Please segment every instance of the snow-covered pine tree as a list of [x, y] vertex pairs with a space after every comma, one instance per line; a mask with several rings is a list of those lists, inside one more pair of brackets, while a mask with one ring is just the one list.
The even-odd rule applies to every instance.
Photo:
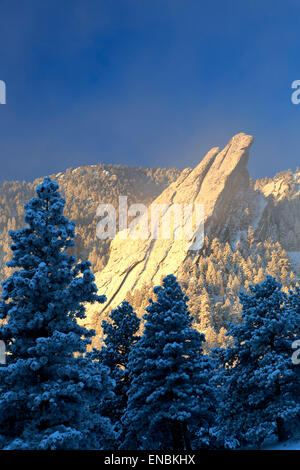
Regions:
[[[104, 302], [105, 297], [96, 295], [97, 289], [88, 262], [76, 263], [76, 258], [67, 252], [74, 244], [74, 225], [63, 216], [65, 201], [60, 196], [57, 183], [47, 178], [36, 188], [37, 196], [25, 205], [25, 221], [28, 227], [9, 233], [14, 243], [10, 246], [14, 256], [8, 265], [16, 270], [3, 284], [2, 300], [0, 304], [0, 316], [5, 322], [0, 329], [0, 338], [5, 341], [7, 352], [7, 365], [0, 368], [0, 449], [71, 449], [100, 447], [113, 436], [112, 428], [108, 419], [94, 415], [94, 399], [101, 400], [111, 393], [111, 381], [105, 368], [82, 356], [95, 332], [78, 325], [77, 320], [85, 318], [85, 309], [83, 302]], [[91, 432], [102, 429], [102, 435]]]
[[[291, 311], [291, 312], [299, 321], [300, 317], [300, 287], [298, 286], [297, 285], [293, 291], [290, 291], [288, 298], [288, 307]], [[300, 339], [300, 338], [296, 338], [299, 339]]]
[[294, 394], [298, 379], [297, 367], [292, 362], [292, 343], [297, 337], [299, 330], [299, 318], [294, 313], [292, 309], [287, 307], [287, 295], [281, 291], [281, 285], [270, 275], [263, 282], [250, 287], [251, 294], [241, 293], [240, 298], [242, 306], [242, 323], [238, 325], [231, 325], [227, 332], [233, 339], [233, 345], [225, 349], [214, 350], [221, 366], [216, 375], [218, 384], [221, 390], [218, 421], [219, 425], [218, 438], [224, 443], [225, 447], [235, 447], [243, 445], [260, 446], [266, 440], [276, 438], [280, 440], [284, 439], [287, 427], [300, 413], [300, 400]]
[[109, 416], [112, 422], [120, 432], [121, 417], [123, 414], [127, 405], [127, 394], [129, 387], [129, 378], [127, 366], [129, 354], [132, 347], [139, 338], [137, 334], [140, 326], [140, 320], [137, 316], [132, 307], [127, 301], [123, 301], [118, 308], [112, 310], [109, 316], [112, 322], [103, 321], [102, 325], [105, 345], [100, 350], [94, 349], [91, 355], [93, 359], [99, 361], [110, 370], [110, 376], [115, 380], [114, 396], [110, 399], [106, 399], [103, 403], [102, 412], [105, 416]]
[[213, 399], [213, 391], [209, 384], [210, 364], [208, 357], [203, 355], [202, 346], [204, 335], [192, 328], [192, 318], [187, 306], [188, 299], [183, 293], [179, 284], [173, 274], [164, 278], [162, 287], [155, 287], [154, 292], [158, 298], [154, 303], [150, 298], [150, 304], [147, 308], [145, 327], [141, 339], [135, 344], [130, 353], [128, 366], [131, 382], [128, 397], [128, 404], [123, 419], [126, 436], [122, 448], [155, 449], [190, 449], [191, 441], [190, 432], [196, 424], [198, 442], [206, 442], [212, 417]]

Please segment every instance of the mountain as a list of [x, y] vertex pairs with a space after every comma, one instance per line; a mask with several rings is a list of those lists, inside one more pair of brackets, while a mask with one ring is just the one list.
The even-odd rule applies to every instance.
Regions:
[[[222, 151], [217, 147], [210, 150], [197, 167], [193, 170], [187, 170], [182, 172], [178, 179], [167, 188], [154, 200], [152, 204], [177, 204], [200, 203], [204, 205], [204, 214], [205, 232], [209, 233], [222, 234], [225, 238], [224, 226], [228, 227], [231, 221], [230, 236], [235, 228], [232, 223], [232, 202], [238, 194], [249, 188], [249, 178], [246, 168], [249, 149], [252, 143], [253, 138], [242, 133], [233, 138]], [[113, 307], [121, 302], [128, 290], [132, 291], [148, 283], [158, 283], [162, 277], [170, 273], [176, 273], [188, 254], [189, 247], [185, 240], [167, 239], [152, 239], [149, 234], [148, 240], [125, 238], [121, 231], [112, 242], [109, 260], [105, 268], [100, 272], [96, 274], [96, 280], [100, 290], [107, 296], [108, 300], [104, 308]], [[240, 204], [234, 208], [240, 210]]]
[[[195, 326], [206, 333], [209, 345], [226, 344], [226, 325], [228, 321], [240, 321], [240, 308], [238, 297], [240, 289], [247, 289], [250, 283], [261, 282], [266, 274], [271, 274], [282, 282], [286, 290], [299, 282], [300, 240], [300, 170], [294, 173], [289, 170], [276, 175], [273, 179], [268, 177], [254, 181], [249, 177], [247, 165], [253, 140], [252, 136], [241, 133], [234, 136], [223, 149], [216, 147], [211, 149], [194, 169], [189, 168], [182, 170], [174, 169], [132, 167], [100, 164], [80, 167], [50, 176], [59, 183], [61, 191], [66, 200], [66, 215], [76, 222], [77, 237], [74, 252], [79, 259], [91, 260], [100, 294], [106, 294], [108, 301], [102, 306], [87, 306], [88, 316], [84, 323], [95, 328], [101, 336], [101, 321], [108, 316], [110, 310], [126, 298], [131, 302], [139, 315], [143, 314], [154, 285], [160, 284], [163, 275], [175, 273], [190, 298], [190, 307], [195, 320]], [[119, 221], [119, 196], [127, 196], [129, 208], [132, 204], [143, 204], [149, 208], [143, 215], [151, 221], [151, 206], [158, 205], [163, 209], [163, 217], [170, 218], [172, 231], [175, 235], [180, 233], [181, 225], [178, 218], [172, 217], [171, 208], [178, 207], [204, 205], [203, 223], [196, 227], [188, 237], [178, 238], [155, 239], [149, 234], [143, 239], [122, 238], [129, 233], [122, 231], [112, 240], [100, 240], [96, 235], [96, 228], [100, 219], [95, 214], [100, 203], [111, 204], [116, 207], [117, 225]], [[34, 187], [40, 182], [41, 178], [32, 183], [6, 182], [0, 186], [0, 281], [10, 273], [4, 264], [10, 257], [8, 230], [23, 227], [23, 206], [34, 194]], [[142, 216], [136, 228], [140, 228], [145, 223]]]
[[[65, 212], [68, 217], [76, 222], [76, 246], [74, 251], [79, 260], [90, 259], [95, 271], [103, 268], [107, 262], [110, 244], [110, 240], [99, 240], [96, 236], [96, 227], [97, 223], [96, 212], [99, 203], [109, 203], [117, 207], [119, 195], [127, 195], [129, 203], [140, 202], [148, 204], [181, 174], [181, 170], [175, 169], [132, 167], [117, 165], [107, 165], [101, 164], [85, 166], [74, 169], [69, 169], [65, 172], [49, 176], [59, 183], [61, 193], [66, 198], [66, 205]], [[21, 228], [24, 224], [24, 204], [34, 196], [36, 186], [44, 178], [40, 178], [30, 183], [14, 181], [10, 182], [4, 182], [0, 187], [0, 282], [8, 275], [9, 271], [5, 264], [10, 257], [9, 241], [8, 230]]]
[[[297, 281], [294, 270], [286, 251], [300, 252], [299, 224], [300, 220], [300, 195], [298, 185], [298, 175], [293, 175], [293, 185], [289, 173], [282, 175], [281, 185], [278, 184], [278, 177], [267, 182], [259, 181], [255, 183], [250, 179], [247, 169], [250, 148], [253, 142], [252, 136], [241, 133], [234, 136], [222, 150], [217, 147], [210, 150], [195, 169], [186, 169], [153, 201], [153, 205], [165, 205], [164, 216], [168, 216], [168, 208], [173, 204], [202, 204], [204, 208], [204, 233], [206, 237], [203, 246], [199, 245], [199, 249], [191, 251], [192, 241], [201, 237], [196, 229], [190, 240], [173, 238], [165, 239], [153, 239], [150, 232], [145, 240], [128, 237], [129, 231], [120, 231], [111, 243], [109, 260], [105, 267], [96, 274], [96, 282], [100, 292], [107, 296], [107, 301], [101, 309], [97, 306], [88, 307], [88, 325], [95, 327], [99, 332], [102, 320], [110, 309], [116, 306], [125, 298], [129, 299], [142, 314], [141, 299], [149, 297], [153, 286], [158, 284], [165, 275], [173, 273], [179, 276], [188, 290], [192, 271], [211, 256], [211, 247], [217, 244], [230, 252], [228, 256], [229, 265], [220, 265], [215, 268], [215, 284], [218, 275], [228, 280], [231, 268], [234, 275], [232, 258], [238, 253], [241, 257], [237, 274], [239, 288], [245, 287], [258, 276], [261, 277], [268, 273], [277, 276], [286, 286], [290, 286]], [[214, 279], [211, 284], [203, 281], [201, 271], [195, 278], [192, 291], [194, 299], [192, 306], [196, 311], [205, 290], [214, 311], [217, 304], [225, 305], [226, 301], [225, 291], [228, 286], [220, 286], [221, 295], [213, 289]], [[210, 326], [219, 323], [216, 329], [217, 333], [224, 327], [228, 318], [222, 314], [223, 318], [216, 322], [211, 318]], [[233, 299], [231, 305], [239, 314], [239, 308], [236, 304], [238, 292], [234, 294], [230, 288], [227, 297]], [[172, 228], [174, 234], [179, 229], [178, 220], [174, 220]], [[134, 299], [135, 293], [144, 293], [139, 298]], [[151, 208], [148, 208], [148, 221], [151, 217]], [[250, 259], [250, 267], [243, 267]], [[199, 292], [199, 296], [194, 296], [195, 289]], [[284, 230], [281, 224], [284, 217]], [[219, 258], [215, 252], [214, 259]]]

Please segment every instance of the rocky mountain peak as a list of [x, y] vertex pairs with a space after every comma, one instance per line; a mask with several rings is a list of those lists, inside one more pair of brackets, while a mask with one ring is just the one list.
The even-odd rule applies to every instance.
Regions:
[[[177, 180], [168, 187], [152, 202], [156, 205], [165, 205], [164, 215], [167, 215], [170, 205], [177, 204], [182, 206], [186, 204], [203, 205], [204, 209], [204, 232], [220, 231], [221, 226], [226, 223], [226, 217], [233, 211], [233, 206], [239, 203], [241, 198], [241, 193], [247, 191], [249, 184], [249, 177], [246, 169], [250, 150], [253, 140], [252, 136], [241, 133], [234, 136], [223, 149], [216, 147], [211, 149], [194, 169], [182, 172]], [[163, 239], [153, 239], [150, 234], [144, 239], [138, 239], [124, 238], [124, 233], [119, 233], [112, 242], [109, 261], [105, 268], [100, 272], [96, 274], [96, 282], [101, 293], [106, 295], [108, 300], [103, 310], [113, 308], [122, 301], [127, 293], [150, 283], [159, 283], [162, 277], [170, 273], [176, 273], [190, 252], [191, 244], [195, 237], [199, 240], [201, 227], [196, 227], [193, 235], [190, 240], [173, 238]], [[96, 320], [95, 316], [100, 312], [92, 305], [89, 310], [89, 320], [94, 326]], [[176, 233], [178, 220], [173, 219], [173, 234]]]

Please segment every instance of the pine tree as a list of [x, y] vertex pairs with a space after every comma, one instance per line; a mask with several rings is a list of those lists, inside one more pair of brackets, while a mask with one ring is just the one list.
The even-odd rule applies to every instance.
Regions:
[[290, 291], [290, 294], [288, 298], [288, 306], [294, 316], [299, 320], [300, 318], [300, 287], [298, 286], [297, 286], [294, 291]]
[[9, 233], [14, 243], [10, 246], [14, 256], [7, 266], [16, 269], [3, 284], [2, 300], [0, 304], [0, 316], [5, 322], [0, 329], [0, 339], [5, 341], [7, 352], [7, 366], [0, 368], [0, 449], [64, 449], [93, 448], [104, 445], [113, 435], [109, 420], [95, 414], [95, 396], [99, 401], [109, 396], [112, 383], [108, 376], [107, 370], [83, 356], [94, 332], [78, 325], [77, 320], [85, 318], [85, 309], [83, 302], [104, 302], [105, 297], [96, 295], [97, 289], [88, 262], [76, 263], [76, 258], [67, 253], [74, 244], [74, 225], [63, 216], [65, 201], [60, 196], [57, 183], [47, 178], [36, 189], [37, 196], [25, 205], [25, 221], [28, 227]]
[[114, 396], [109, 400], [105, 400], [102, 407], [102, 413], [110, 418], [120, 431], [120, 421], [127, 404], [127, 394], [130, 383], [127, 366], [129, 354], [132, 347], [139, 338], [137, 335], [140, 325], [140, 321], [132, 307], [127, 301], [123, 301], [121, 305], [116, 309], [112, 310], [109, 316], [112, 322], [103, 321], [102, 324], [105, 344], [100, 351], [93, 349], [92, 358], [99, 361], [110, 370], [110, 375], [114, 380], [116, 384], [114, 391]]
[[205, 332], [206, 329], [207, 331], [207, 328], [211, 327], [213, 322], [212, 319], [211, 307], [210, 303], [210, 299], [206, 289], [203, 289], [203, 293], [200, 297], [200, 331]]
[[298, 381], [298, 371], [291, 361], [292, 349], [292, 342], [296, 339], [299, 328], [299, 318], [294, 313], [292, 309], [287, 307], [287, 297], [281, 290], [281, 285], [272, 276], [267, 276], [266, 280], [260, 285], [250, 286], [250, 294], [241, 294], [240, 299], [242, 306], [242, 323], [238, 325], [231, 325], [228, 331], [233, 340], [233, 346], [215, 351], [219, 359], [220, 368], [217, 375], [219, 388], [222, 392], [219, 409], [219, 437], [227, 448], [242, 445], [260, 446], [264, 441], [277, 437], [280, 441], [285, 438], [288, 424], [294, 420], [300, 414], [300, 402], [295, 393]]
[[209, 359], [203, 355], [202, 346], [204, 335], [192, 328], [192, 318], [187, 307], [188, 298], [184, 295], [174, 275], [168, 275], [163, 281], [163, 286], [153, 288], [157, 298], [155, 302], [150, 299], [150, 304], [147, 308], [147, 313], [144, 317], [146, 321], [143, 335], [130, 351], [128, 368], [131, 380], [131, 384], [128, 395], [128, 406], [122, 421], [127, 432], [123, 448], [154, 449], [190, 449], [191, 443], [191, 433], [197, 425], [197, 438], [203, 445], [207, 437], [212, 416], [213, 393], [209, 384], [210, 366]]

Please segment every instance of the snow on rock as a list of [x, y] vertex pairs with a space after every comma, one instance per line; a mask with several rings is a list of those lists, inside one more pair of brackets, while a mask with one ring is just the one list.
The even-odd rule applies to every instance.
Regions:
[[291, 180], [288, 179], [283, 176], [281, 177], [276, 177], [267, 184], [263, 186], [262, 190], [263, 194], [267, 197], [273, 195], [278, 201], [284, 199], [289, 191], [292, 183], [294, 185], [293, 198], [300, 196], [300, 170], [292, 175]]
[[[237, 227], [232, 230], [232, 224], [240, 225], [240, 217], [236, 215], [236, 205], [240, 203], [240, 199], [249, 186], [249, 176], [246, 168], [248, 160], [249, 151], [254, 137], [241, 133], [233, 137], [222, 151], [217, 147], [210, 150], [195, 169], [182, 172], [178, 179], [162, 192], [152, 204], [202, 204], [204, 208], [204, 218], [205, 232], [226, 237], [228, 233], [236, 232]], [[149, 236], [145, 239], [123, 238], [124, 233], [119, 232], [112, 242], [109, 261], [105, 268], [100, 273], [96, 273], [96, 283], [101, 293], [107, 295], [107, 301], [103, 309], [109, 309], [119, 304], [125, 297], [128, 291], [133, 292], [136, 288], [141, 289], [144, 284], [159, 284], [162, 277], [172, 273], [176, 273], [188, 255], [190, 244], [187, 239], [153, 239]], [[96, 328], [99, 317], [99, 309], [92, 306], [88, 308], [88, 324]], [[228, 214], [232, 214], [229, 225], [227, 224]], [[174, 232], [179, 228], [175, 225]]]

